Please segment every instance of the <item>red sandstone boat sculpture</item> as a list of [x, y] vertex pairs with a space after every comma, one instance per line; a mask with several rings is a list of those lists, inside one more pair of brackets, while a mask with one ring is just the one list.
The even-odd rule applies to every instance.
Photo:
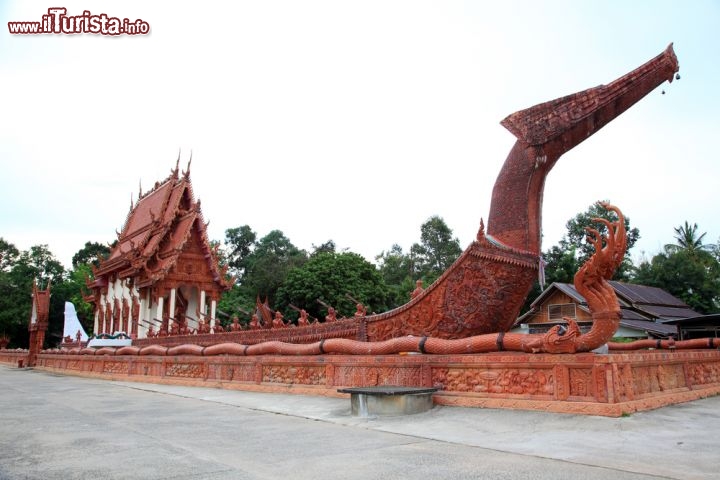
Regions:
[[571, 319], [567, 330], [555, 327], [544, 335], [505, 334], [516, 318], [537, 274], [541, 242], [541, 211], [545, 178], [560, 157], [603, 127], [665, 81], [672, 81], [679, 68], [671, 43], [664, 52], [613, 82], [516, 112], [501, 122], [518, 138], [496, 179], [486, 233], [482, 221], [477, 238], [439, 279], [405, 305], [381, 314], [356, 317], [341, 321], [287, 329], [235, 332], [231, 334], [234, 342], [220, 343], [225, 335], [198, 336], [193, 339], [194, 345], [177, 345], [192, 338], [161, 338], [163, 345], [148, 345], [157, 339], [140, 340], [135, 346], [121, 348], [116, 351], [84, 349], [78, 353], [101, 353], [169, 355], [187, 354], [204, 355], [221, 354], [254, 355], [268, 353], [302, 355], [332, 353], [357, 354], [382, 354], [415, 351], [425, 353], [475, 353], [502, 350], [558, 353], [588, 351], [607, 343], [617, 329], [620, 317], [619, 306], [613, 290], [607, 283], [622, 260], [626, 249], [626, 235], [622, 213], [615, 206], [602, 204], [618, 216], [615, 222], [595, 219], [608, 227], [608, 237], [602, 237], [595, 229], [587, 229], [596, 252], [575, 276], [575, 287], [586, 298], [594, 319], [591, 331], [583, 335]]

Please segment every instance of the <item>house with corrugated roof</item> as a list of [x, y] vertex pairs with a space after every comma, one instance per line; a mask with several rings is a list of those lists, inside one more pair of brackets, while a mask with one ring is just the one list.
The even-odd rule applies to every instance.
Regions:
[[[681, 300], [660, 288], [613, 281], [608, 282], [616, 293], [622, 315], [616, 337], [637, 338], [678, 338], [678, 331], [676, 325], [664, 322], [696, 317], [700, 315]], [[574, 319], [583, 332], [589, 331], [592, 325], [592, 317], [585, 298], [578, 292], [572, 284], [555, 282], [543, 291], [532, 303], [530, 310], [517, 319], [514, 331], [530, 333], [546, 333], [552, 326], [568, 323], [562, 319], [566, 317]]]

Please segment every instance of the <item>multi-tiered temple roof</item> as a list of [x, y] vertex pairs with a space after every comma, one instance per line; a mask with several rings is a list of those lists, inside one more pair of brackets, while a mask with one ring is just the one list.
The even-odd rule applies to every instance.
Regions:
[[[218, 266], [216, 251], [209, 243], [206, 224], [203, 218], [199, 201], [194, 198], [189, 169], [182, 173], [177, 166], [165, 180], [156, 182], [152, 190], [140, 195], [137, 201], [132, 203], [123, 228], [109, 255], [93, 270], [94, 280], [87, 285], [94, 291], [91, 300], [96, 306], [96, 333], [110, 333], [118, 330], [136, 332], [141, 336], [153, 326], [155, 331], [164, 329], [168, 331], [174, 322], [183, 322], [188, 329], [204, 320], [214, 322], [215, 306], [222, 292], [231, 289], [233, 279], [226, 277], [226, 269]], [[212, 301], [212, 310], [208, 318], [206, 298]]]

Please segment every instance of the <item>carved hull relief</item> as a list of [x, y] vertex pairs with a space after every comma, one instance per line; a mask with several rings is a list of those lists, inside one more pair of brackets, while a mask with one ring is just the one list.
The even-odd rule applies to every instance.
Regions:
[[428, 336], [447, 339], [464, 338], [470, 336], [508, 330], [513, 323], [537, 274], [536, 257], [528, 252], [522, 252], [492, 244], [481, 231], [478, 238], [448, 270], [440, 279], [408, 304], [386, 314], [367, 317], [367, 341], [380, 341], [405, 335]]

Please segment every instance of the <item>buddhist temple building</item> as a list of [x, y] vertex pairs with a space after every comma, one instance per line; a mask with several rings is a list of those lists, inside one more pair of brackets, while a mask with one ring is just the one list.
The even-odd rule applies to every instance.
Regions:
[[226, 277], [226, 269], [219, 268], [216, 251], [209, 243], [206, 224], [203, 219], [199, 200], [195, 200], [190, 177], [190, 164], [181, 174], [177, 165], [166, 179], [156, 183], [153, 189], [145, 193], [141, 191], [136, 202], [132, 202], [123, 228], [109, 254], [93, 271], [94, 279], [87, 281], [92, 293], [85, 299], [94, 305], [94, 334], [124, 332], [135, 338], [214, 328], [218, 301], [222, 293], [230, 289], [234, 280]]

